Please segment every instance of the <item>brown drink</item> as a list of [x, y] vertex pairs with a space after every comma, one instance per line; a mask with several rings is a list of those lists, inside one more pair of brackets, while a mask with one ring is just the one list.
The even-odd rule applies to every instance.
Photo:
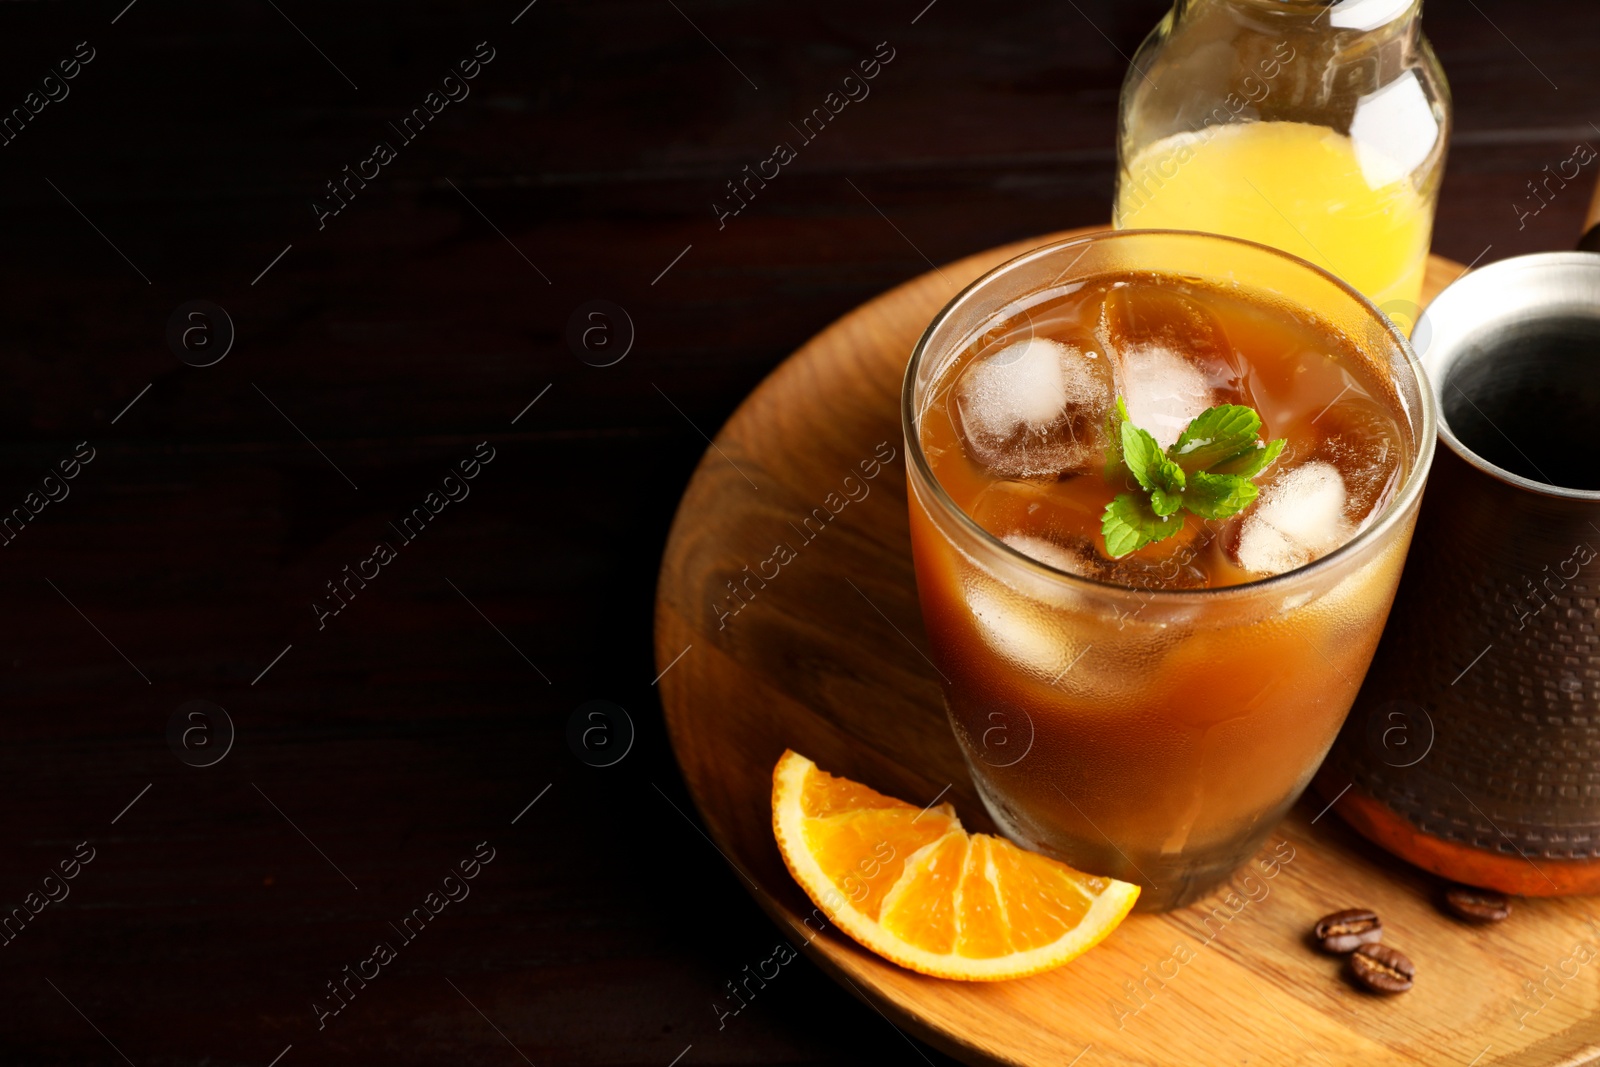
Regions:
[[[1149, 268], [1124, 254], [1101, 269], [1079, 263], [1065, 280], [1020, 292], [946, 348], [921, 385], [914, 433], [929, 479], [912, 478], [912, 534], [923, 612], [955, 731], [992, 815], [1009, 836], [1084, 869], [1143, 884], [1142, 907], [1169, 907], [1193, 898], [1249, 857], [1306, 784], [1340, 728], [1377, 644], [1409, 540], [1416, 493], [1404, 491], [1425, 464], [1415, 391], [1404, 348], [1390, 328], [1353, 329], [1314, 303], [1299, 307], [1271, 289]], [[1285, 439], [1283, 454], [1255, 478], [1260, 496], [1236, 516], [1207, 521], [1190, 514], [1178, 534], [1114, 559], [1100, 528], [1106, 505], [1134, 486], [1117, 460], [1114, 400], [1119, 396], [1131, 420], [1169, 449], [1192, 419], [1217, 404], [1243, 405], [1260, 414], [1262, 439]], [[1198, 235], [1131, 233], [1121, 238], [1179, 251], [1196, 242], [1218, 242], [1234, 258], [1272, 257], [1307, 273], [1313, 268], [1265, 249]], [[1323, 275], [1322, 301], [1360, 300]]]

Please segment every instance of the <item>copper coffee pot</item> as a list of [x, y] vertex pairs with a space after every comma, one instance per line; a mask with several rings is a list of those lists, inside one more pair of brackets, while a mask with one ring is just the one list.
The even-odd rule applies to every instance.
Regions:
[[1411, 338], [1440, 402], [1440, 442], [1404, 575], [1382, 643], [1344, 729], [1317, 779], [1317, 788], [1359, 832], [1414, 864], [1459, 882], [1530, 896], [1600, 892], [1600, 447], [1600, 194], [1598, 189], [1577, 251], [1514, 257], [1474, 271], [1445, 289], [1419, 318]]

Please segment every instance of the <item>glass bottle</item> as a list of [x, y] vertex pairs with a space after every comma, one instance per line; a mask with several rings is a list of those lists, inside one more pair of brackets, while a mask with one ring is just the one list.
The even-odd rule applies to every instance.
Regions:
[[1119, 173], [1113, 223], [1118, 228], [1163, 228], [1210, 231], [1249, 239], [1291, 252], [1339, 275], [1408, 330], [1417, 313], [1450, 126], [1450, 95], [1441, 67], [1420, 30], [1421, 0], [1179, 0], [1138, 50], [1123, 85], [1119, 118]]

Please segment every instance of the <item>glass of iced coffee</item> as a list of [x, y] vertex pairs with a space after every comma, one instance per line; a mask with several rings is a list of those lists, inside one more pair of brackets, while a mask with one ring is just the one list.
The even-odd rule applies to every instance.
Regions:
[[1141, 884], [1140, 907], [1158, 911], [1197, 899], [1252, 855], [1302, 792], [1339, 730], [1370, 662], [1396, 589], [1434, 447], [1435, 404], [1404, 336], [1361, 295], [1320, 268], [1268, 247], [1210, 234], [1121, 230], [1039, 248], [984, 275], [938, 314], [914, 349], [903, 390], [912, 540], [922, 610], [952, 724], [985, 806], [1006, 836], [1082, 869]]

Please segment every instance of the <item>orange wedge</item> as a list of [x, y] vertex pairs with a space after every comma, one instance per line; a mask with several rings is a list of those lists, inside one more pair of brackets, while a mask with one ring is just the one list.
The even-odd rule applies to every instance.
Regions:
[[966, 833], [949, 803], [925, 809], [880, 794], [856, 782], [826, 774], [801, 755], [787, 750], [774, 769], [773, 824], [778, 845], [791, 874], [835, 925], [878, 955], [911, 970], [944, 978], [983, 981], [1017, 978], [1058, 967], [1093, 947], [1119, 925], [1138, 899], [1139, 886], [1090, 875], [991, 835]]

